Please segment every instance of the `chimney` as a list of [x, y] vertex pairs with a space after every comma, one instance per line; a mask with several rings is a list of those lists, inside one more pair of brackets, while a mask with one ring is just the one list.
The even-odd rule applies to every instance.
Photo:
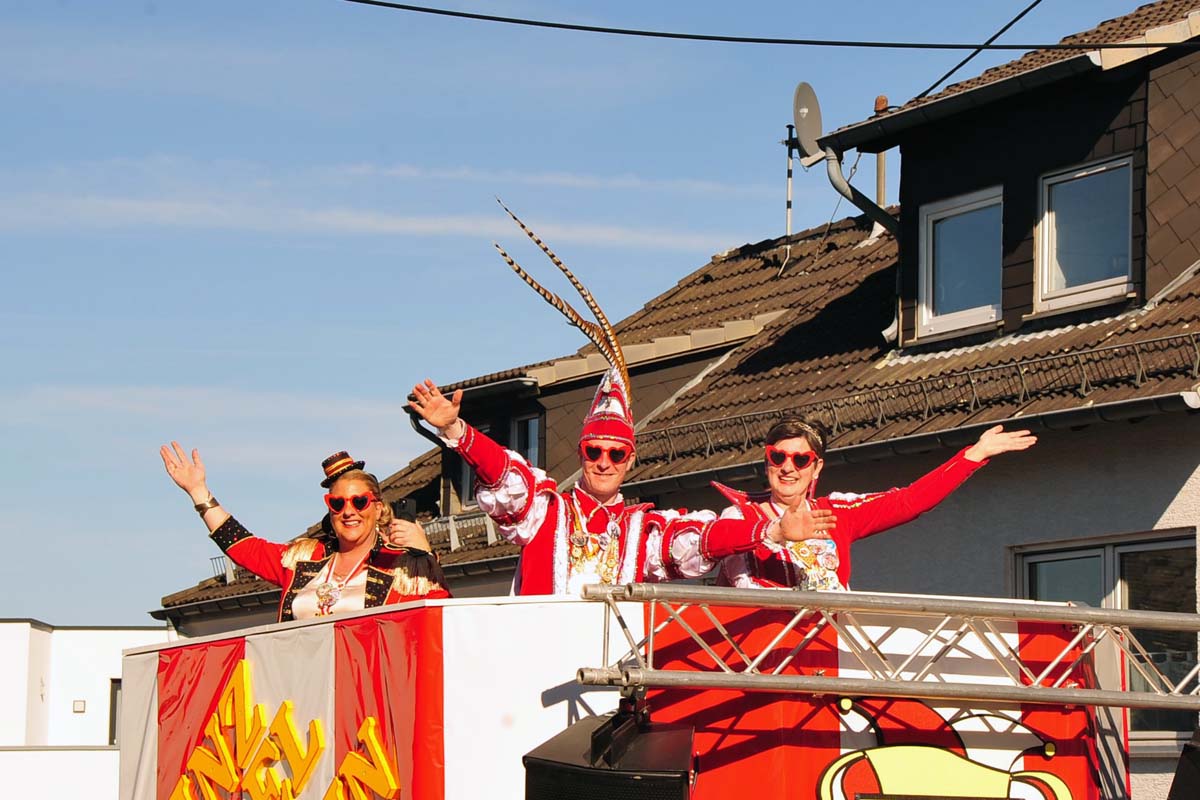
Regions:
[[[876, 154], [876, 204], [882, 207], [886, 207], [886, 153], [882, 150]], [[878, 115], [887, 111], [889, 105], [887, 95], [880, 95], [875, 98], [874, 109], [874, 114]]]

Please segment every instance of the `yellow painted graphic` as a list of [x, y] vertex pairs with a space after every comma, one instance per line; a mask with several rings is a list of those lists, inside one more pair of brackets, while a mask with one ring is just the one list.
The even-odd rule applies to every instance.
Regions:
[[[865, 761], [878, 784], [880, 793], [889, 796], [949, 796], [978, 798], [982, 800], [1006, 800], [1011, 797], [1014, 784], [1025, 784], [1033, 787], [1046, 800], [1074, 800], [1069, 787], [1059, 776], [1043, 771], [1010, 771], [977, 761], [948, 749], [928, 744], [882, 744], [846, 753], [828, 765], [820, 775], [818, 800], [840, 800], [847, 795], [843, 782], [851, 768]], [[1044, 742], [1039, 749], [1045, 757], [1053, 757], [1056, 750], [1053, 742]], [[848, 714], [856, 704], [844, 697], [837, 706], [842, 714]]]
[[[217, 707], [205, 726], [205, 738], [188, 756], [185, 773], [178, 778], [168, 800], [225, 800], [239, 790], [250, 800], [296, 800], [309, 782], [328, 744], [321, 719], [310, 720], [303, 736], [295, 721], [295, 705], [290, 699], [282, 702], [268, 727], [266, 705], [253, 702], [250, 662], [243, 659], [237, 664], [218, 701]], [[391, 800], [401, 796], [397, 772], [380, 738], [378, 721], [372, 716], [362, 722], [356, 737], [366, 753], [348, 752], [324, 794], [325, 800], [373, 800], [376, 796]]]
[[924, 795], [959, 796], [985, 799], [1008, 800], [1013, 783], [1044, 784], [1053, 792], [1046, 800], [1072, 800], [1072, 795], [1066, 783], [1051, 773], [1036, 771], [1009, 772], [978, 763], [951, 751], [924, 745], [893, 745], [854, 751], [843, 756], [829, 765], [821, 776], [819, 797], [823, 800], [834, 800], [834, 792], [846, 770], [856, 762], [866, 759], [874, 771], [883, 794], [901, 796]]

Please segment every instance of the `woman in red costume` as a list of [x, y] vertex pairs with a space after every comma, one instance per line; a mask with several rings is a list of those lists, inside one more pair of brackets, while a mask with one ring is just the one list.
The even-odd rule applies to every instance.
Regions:
[[206, 485], [206, 470], [197, 449], [189, 457], [177, 441], [159, 450], [169, 477], [190, 496], [215, 543], [236, 563], [282, 589], [278, 621], [316, 617], [420, 599], [450, 597], [443, 574], [419, 523], [394, 518], [391, 508], [383, 501], [378, 481], [343, 450], [322, 462], [328, 525], [324, 538], [299, 538], [287, 544], [273, 543], [252, 535], [220, 505]]
[[849, 588], [851, 569], [851, 546], [854, 542], [912, 520], [935, 507], [994, 455], [1027, 449], [1037, 442], [1028, 430], [1006, 432], [998, 424], [983, 433], [978, 441], [911, 485], [870, 494], [833, 493], [819, 498], [815, 493], [823, 462], [829, 434], [820, 423], [801, 417], [782, 418], [767, 433], [765, 455], [769, 490], [748, 494], [714, 482], [713, 486], [734, 504], [721, 513], [723, 519], [775, 520], [788, 508], [801, 504], [812, 511], [821, 530], [800, 542], [766, 543], [752, 552], [733, 555], [722, 562], [719, 583], [732, 586], [839, 590]]

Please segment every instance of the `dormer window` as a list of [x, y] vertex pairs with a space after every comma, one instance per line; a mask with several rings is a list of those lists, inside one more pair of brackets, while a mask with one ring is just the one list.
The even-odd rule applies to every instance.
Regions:
[[512, 421], [512, 428], [510, 440], [512, 449], [522, 455], [531, 466], [540, 467], [539, 436], [539, 415], [538, 414], [517, 418]]
[[919, 286], [918, 337], [995, 325], [1001, 314], [1002, 218], [1002, 187], [999, 186], [923, 205], [920, 210], [919, 244], [921, 263]]
[[1132, 177], [1131, 158], [1126, 157], [1043, 176], [1041, 187], [1036, 311], [1046, 311], [1122, 297], [1131, 291]]

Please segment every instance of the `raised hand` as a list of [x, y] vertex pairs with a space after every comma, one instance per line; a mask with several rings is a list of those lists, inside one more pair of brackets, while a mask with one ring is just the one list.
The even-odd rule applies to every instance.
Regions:
[[1031, 434], [1030, 430], [1022, 430], [1006, 432], [1001, 425], [996, 425], [983, 432], [976, 444], [967, 449], [964, 455], [968, 460], [980, 462], [1002, 453], [1025, 450], [1037, 443], [1037, 437]]
[[176, 484], [197, 502], [202, 502], [210, 496], [206, 484], [206, 470], [197, 448], [192, 450], [190, 458], [178, 442], [172, 441], [170, 447], [163, 445], [159, 450], [167, 473]]
[[415, 398], [409, 405], [427, 422], [436, 428], [445, 436], [456, 431], [463, 392], [457, 389], [449, 399], [444, 395], [432, 380], [427, 379], [413, 387]]
[[388, 530], [384, 535], [385, 543], [390, 546], [397, 547], [412, 548], [428, 552], [432, 550], [422, 526], [417, 522], [398, 519], [393, 519]]
[[819, 508], [809, 509], [805, 503], [800, 502], [786, 509], [780, 520], [778, 526], [779, 538], [775, 541], [802, 541], [810, 538], [814, 538], [817, 534], [830, 531], [836, 528], [836, 516], [833, 511]]

